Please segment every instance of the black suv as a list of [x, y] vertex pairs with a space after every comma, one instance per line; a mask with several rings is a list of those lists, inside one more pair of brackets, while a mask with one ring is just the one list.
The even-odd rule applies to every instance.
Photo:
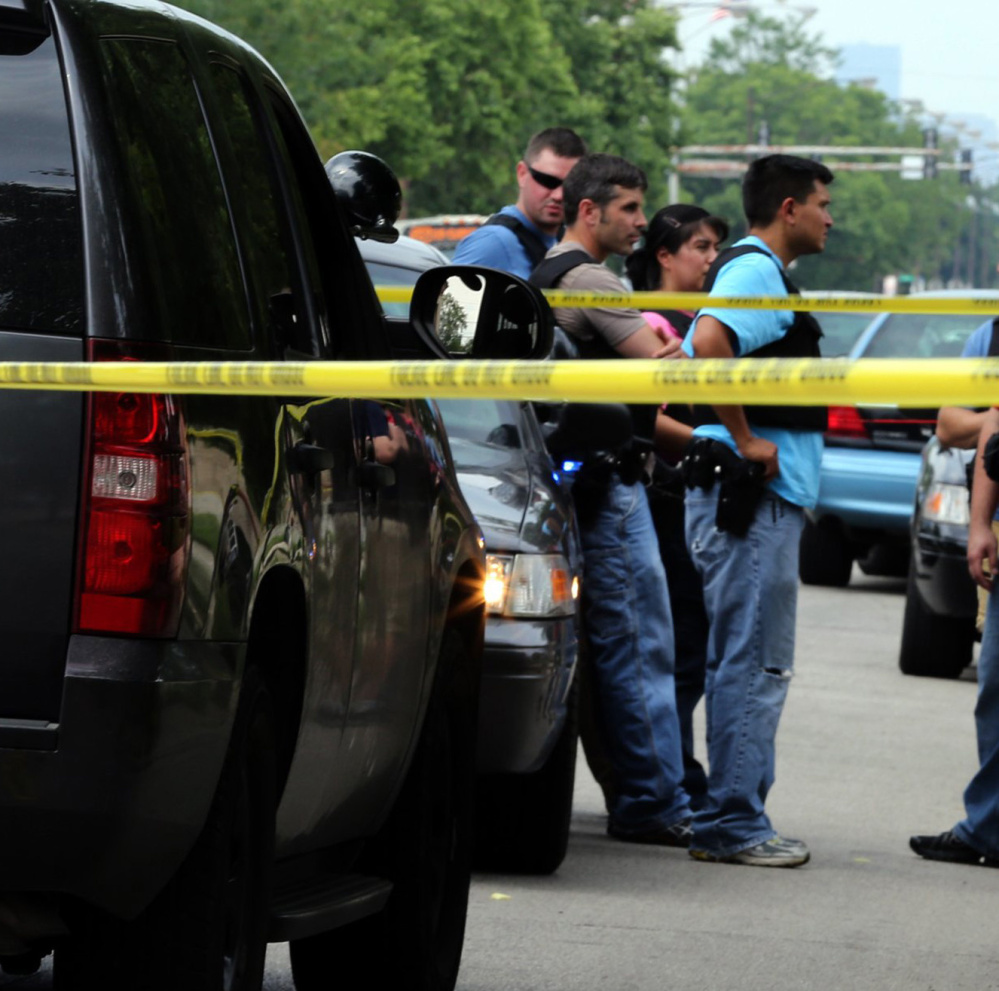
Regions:
[[[483, 616], [481, 535], [459, 491], [436, 407], [421, 399], [0, 391], [0, 545], [3, 549], [0, 606], [0, 965], [24, 973], [54, 948], [58, 987], [231, 991], [259, 988], [267, 940], [290, 940], [296, 987], [373, 986], [448, 989], [456, 982], [467, 905], [471, 783]], [[32, 362], [377, 359], [405, 356], [448, 358], [432, 333], [450, 278], [517, 302], [505, 310], [484, 303], [462, 326], [491, 352], [490, 330], [527, 345], [507, 357], [541, 354], [550, 344], [550, 315], [533, 289], [496, 272], [432, 270], [415, 290], [411, 322], [389, 335], [351, 235], [391, 236], [392, 213], [338, 202], [293, 102], [270, 66], [237, 38], [165, 4], [135, 0], [0, 0], [0, 359]], [[376, 187], [358, 175], [354, 193], [370, 199]]]

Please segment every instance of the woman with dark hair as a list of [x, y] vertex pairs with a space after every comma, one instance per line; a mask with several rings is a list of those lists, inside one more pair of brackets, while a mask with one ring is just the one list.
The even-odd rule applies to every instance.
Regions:
[[[729, 235], [728, 223], [697, 206], [686, 204], [672, 204], [661, 209], [653, 217], [646, 230], [643, 246], [632, 253], [626, 261], [627, 273], [635, 290], [677, 293], [700, 291], [709, 268], [717, 256], [719, 246]], [[676, 310], [647, 311], [642, 315], [662, 333], [681, 338], [685, 335], [694, 315], [692, 311]]]
[[[660, 411], [656, 426], [656, 440], [660, 453], [648, 495], [661, 557], [666, 571], [674, 628], [676, 659], [675, 682], [684, 766], [683, 784], [695, 811], [703, 802], [707, 786], [705, 771], [693, 753], [693, 711], [704, 693], [708, 625], [701, 580], [688, 554], [684, 533], [684, 488], [677, 468], [672, 467], [693, 435], [689, 405], [673, 405]], [[718, 254], [718, 246], [728, 235], [728, 224], [701, 208], [685, 204], [674, 204], [657, 211], [647, 229], [643, 246], [627, 258], [627, 271], [635, 291], [700, 292], [706, 275]], [[695, 313], [681, 308], [642, 312], [645, 320], [665, 338], [685, 336]]]

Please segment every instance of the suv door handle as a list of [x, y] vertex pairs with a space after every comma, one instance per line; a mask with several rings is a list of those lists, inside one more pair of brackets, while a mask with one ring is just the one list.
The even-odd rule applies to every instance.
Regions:
[[325, 470], [333, 469], [337, 460], [333, 451], [317, 445], [306, 443], [298, 443], [286, 453], [289, 472], [299, 474], [314, 475]]
[[382, 488], [386, 488], [395, 484], [396, 478], [394, 468], [372, 461], [364, 460], [359, 467], [359, 481], [360, 487], [372, 492]]

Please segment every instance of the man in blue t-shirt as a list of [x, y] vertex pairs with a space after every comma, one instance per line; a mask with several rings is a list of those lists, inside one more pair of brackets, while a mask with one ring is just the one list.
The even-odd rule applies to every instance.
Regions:
[[[977, 446], [981, 426], [986, 416], [985, 410], [953, 406], [940, 408], [936, 430], [936, 435], [942, 444], [948, 447], [963, 449], [973, 448]], [[961, 356], [967, 358], [980, 358], [989, 356], [994, 321], [990, 318], [973, 332], [965, 343]]]
[[[686, 536], [692, 559], [701, 574], [710, 626], [705, 699], [707, 710], [709, 778], [706, 805], [695, 813], [690, 854], [697, 860], [792, 868], [809, 860], [806, 844], [778, 836], [763, 807], [774, 776], [776, 731], [793, 668], [799, 542], [805, 508], [816, 504], [824, 411], [720, 405], [705, 411], [707, 421], [695, 429], [695, 437], [715, 442], [701, 445], [712, 470], [686, 494]], [[721, 254], [707, 277], [713, 297], [788, 296], [791, 289], [784, 271], [799, 256], [823, 251], [831, 222], [828, 187], [834, 176], [823, 164], [793, 156], [773, 155], [751, 162], [743, 184], [743, 203], [750, 234]], [[809, 314], [787, 310], [732, 310], [708, 306], [700, 311], [685, 340], [684, 351], [696, 358], [817, 355], [819, 329]], [[728, 479], [751, 475], [745, 461], [757, 463], [766, 486], [756, 506], [737, 527], [719, 513], [719, 495]], [[735, 501], [747, 499], [744, 487]]]
[[550, 128], [539, 132], [532, 137], [516, 170], [519, 193], [516, 204], [504, 207], [485, 224], [467, 236], [459, 243], [453, 259], [455, 264], [480, 265], [507, 271], [526, 280], [551, 247], [557, 243], [557, 236], [563, 222], [563, 181], [577, 161], [587, 153], [586, 145], [576, 133], [567, 128]]

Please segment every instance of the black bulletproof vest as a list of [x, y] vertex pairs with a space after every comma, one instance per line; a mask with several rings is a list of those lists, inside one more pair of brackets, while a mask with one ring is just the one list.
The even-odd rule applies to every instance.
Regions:
[[[820, 358], [819, 340], [822, 335], [821, 327], [811, 313], [797, 310], [792, 324], [781, 338], [753, 351], [739, 356], [749, 358]], [[826, 407], [753, 405], [745, 407], [745, 414], [749, 425], [824, 432], [828, 426], [828, 411]], [[763, 254], [777, 266], [786, 290], [791, 296], [800, 296], [800, 292], [769, 253], [753, 245], [743, 245], [726, 249], [718, 255], [707, 274], [703, 291], [710, 291], [722, 266], [735, 258], [752, 253]], [[712, 407], [698, 404], [695, 408], [695, 419], [698, 424], [719, 423]]]
[[[664, 309], [653, 311], [666, 318], [677, 331], [685, 336], [693, 321], [693, 314], [676, 310]], [[675, 404], [670, 403], [666, 411], [673, 419], [689, 426], [694, 426], [695, 407], [686, 403]]]
[[532, 270], [542, 262], [548, 250], [544, 242], [517, 217], [509, 214], [498, 213], [491, 216], [483, 226], [496, 225], [505, 227], [514, 233], [524, 250], [530, 262]]
[[693, 315], [689, 313], [677, 310], [664, 309], [653, 311], [666, 318], [673, 327], [680, 333], [685, 335], [693, 321]]
[[[568, 251], [542, 261], [534, 270], [529, 281], [540, 289], [555, 288], [566, 273], [582, 264], [592, 264], [595, 260], [585, 251], [580, 249]], [[653, 442], [658, 406], [627, 404], [631, 413], [635, 438], [647, 443]], [[623, 357], [599, 335], [590, 340], [573, 339], [581, 358], [594, 359], [619, 358]]]

